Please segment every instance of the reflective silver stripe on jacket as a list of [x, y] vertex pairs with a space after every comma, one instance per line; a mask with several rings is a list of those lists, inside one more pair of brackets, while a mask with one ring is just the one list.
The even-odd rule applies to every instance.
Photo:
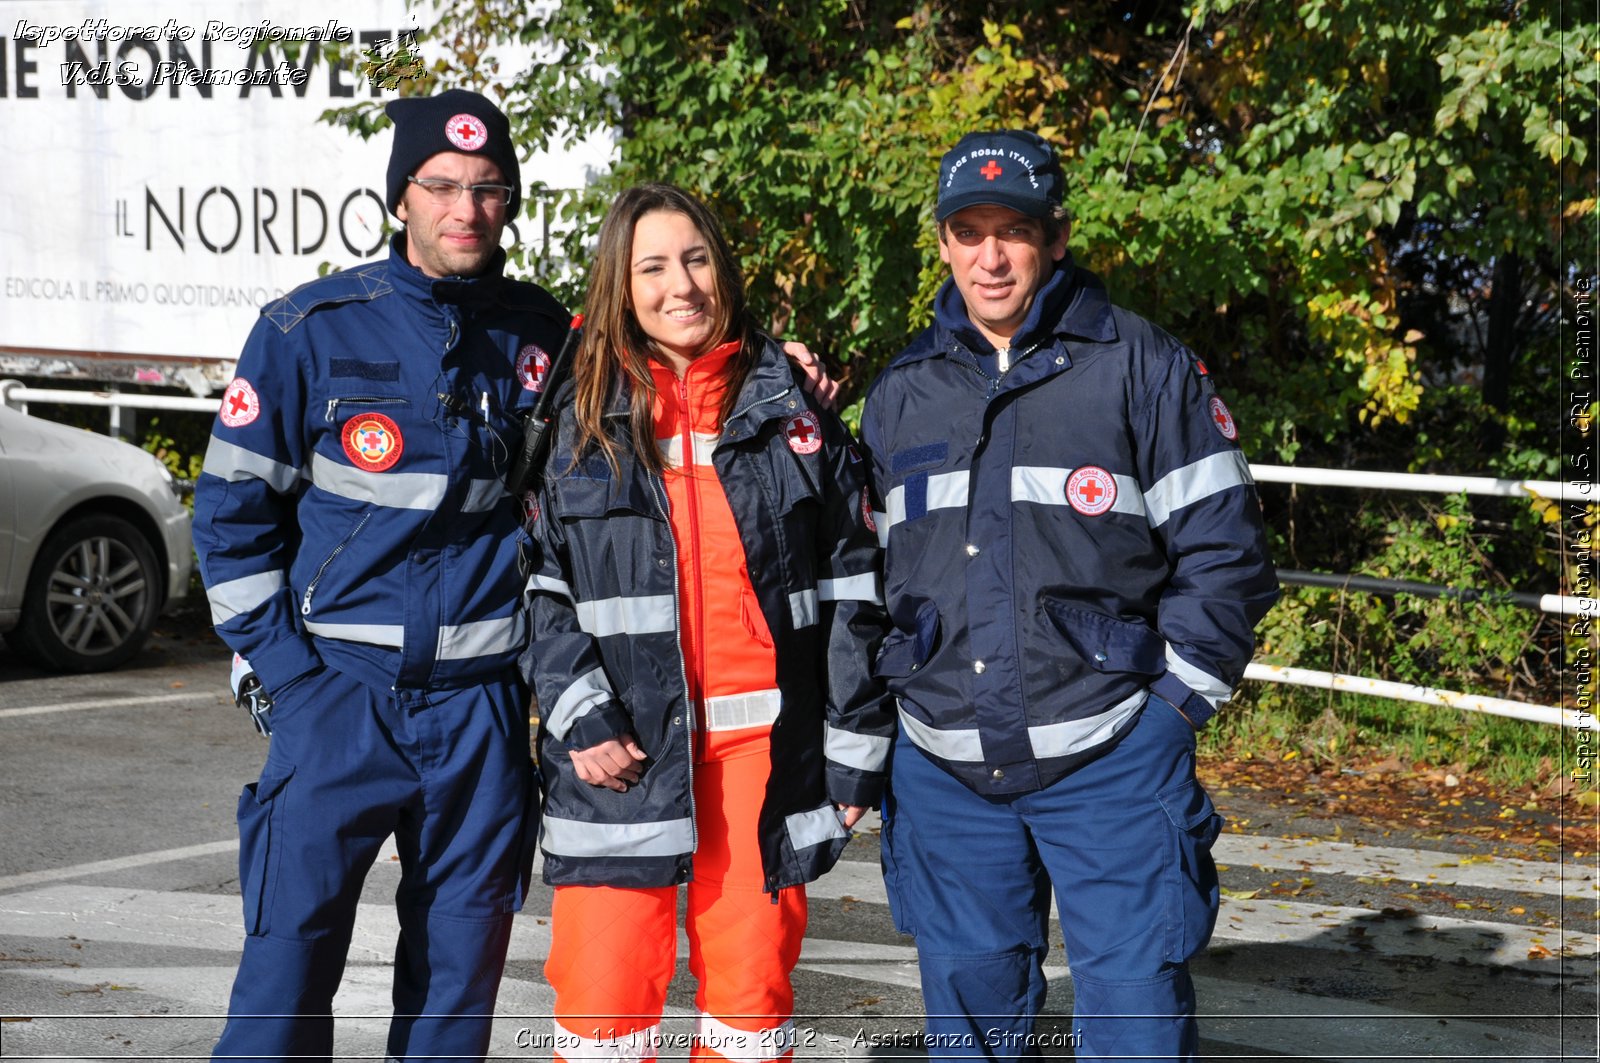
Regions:
[[1145, 494], [1151, 527], [1160, 527], [1177, 510], [1211, 496], [1237, 486], [1253, 484], [1247, 460], [1240, 450], [1229, 450], [1212, 455], [1168, 473]]
[[566, 687], [547, 716], [544, 724], [556, 738], [563, 740], [577, 720], [614, 698], [614, 692], [603, 670], [597, 668], [580, 676]]
[[490, 512], [503, 500], [510, 496], [502, 482], [496, 479], [473, 479], [468, 482], [468, 489], [460, 511], [464, 513]]
[[321, 454], [315, 454], [311, 463], [311, 480], [318, 489], [344, 498], [394, 509], [439, 510], [449, 485], [448, 477], [442, 474], [420, 473], [369, 472], [347, 466]]
[[650, 596], [624, 596], [574, 603], [579, 625], [585, 632], [596, 637], [605, 637], [620, 634], [643, 634], [676, 631], [674, 597], [669, 594]]
[[[437, 660], [465, 660], [519, 649], [525, 640], [522, 617], [518, 614], [511, 617], [440, 627], [436, 649]], [[307, 620], [303, 623], [307, 633], [321, 637], [398, 649], [404, 646], [405, 626], [361, 623], [331, 623]]]
[[817, 596], [820, 601], [836, 601], [849, 600], [870, 602], [876, 604], [883, 604], [881, 580], [875, 571], [851, 576], [822, 579], [818, 581]]
[[[1119, 726], [1137, 712], [1148, 697], [1148, 690], [1141, 690], [1096, 716], [1028, 728], [1031, 750], [1036, 759], [1062, 757], [1095, 747], [1110, 738]], [[899, 712], [899, 720], [908, 737], [919, 749], [948, 761], [972, 763], [983, 763], [984, 759], [979, 730], [975, 728], [938, 729], [914, 718], [901, 708]]]
[[535, 573], [529, 579], [525, 587], [525, 592], [545, 591], [559, 595], [569, 600], [573, 597], [569, 584], [564, 581], [551, 577]]
[[676, 856], [692, 851], [694, 843], [692, 819], [687, 818], [651, 822], [597, 823], [546, 816], [543, 820], [542, 848], [547, 854], [574, 857], [637, 857]]
[[[1074, 469], [1038, 466], [1014, 466], [1011, 471], [1011, 502], [1028, 502], [1045, 505], [1070, 505], [1066, 493], [1066, 481]], [[1142, 516], [1146, 510], [1140, 487], [1135, 478], [1119, 475], [1112, 475], [1117, 489], [1116, 497], [1109, 511]]]
[[[968, 499], [969, 471], [964, 470], [931, 476], [926, 484], [926, 509], [930, 511], [937, 509], [966, 507]], [[885, 501], [888, 512], [886, 520], [880, 523], [887, 535], [887, 529], [906, 520], [905, 497], [905, 484], [891, 489]]]
[[824, 733], [824, 754], [827, 760], [848, 767], [870, 772], [882, 771], [887, 761], [893, 739], [887, 736], [867, 735], [841, 730], [825, 724]]
[[793, 849], [797, 852], [841, 838], [848, 837], [849, 831], [843, 826], [838, 813], [831, 802], [821, 807], [803, 812], [791, 814], [785, 817], [785, 828]]
[[[709, 468], [712, 464], [712, 454], [720, 438], [717, 434], [691, 433], [693, 448], [693, 465]], [[682, 468], [684, 464], [682, 440], [681, 434], [668, 437], [658, 437], [656, 443], [664, 464], [671, 468]]]
[[206, 592], [214, 625], [220, 625], [240, 614], [247, 613], [263, 604], [280, 591], [286, 584], [286, 574], [281, 569], [263, 572], [212, 585]]
[[442, 626], [439, 631], [436, 660], [462, 660], [519, 651], [527, 641], [525, 615], [519, 611], [511, 616], [456, 625]]
[[786, 1019], [777, 1026], [755, 1031], [739, 1030], [702, 1011], [697, 1016], [696, 1035], [701, 1045], [708, 1046], [719, 1056], [731, 1063], [762, 1063], [783, 1058], [795, 1048], [798, 1042], [797, 1032], [792, 1019]]
[[203, 465], [204, 472], [230, 482], [237, 482], [248, 479], [260, 479], [280, 493], [288, 493], [302, 476], [300, 470], [213, 436], [210, 440]]
[[1179, 656], [1169, 643], [1165, 655], [1169, 672], [1197, 693], [1215, 708], [1219, 708], [1228, 701], [1233, 689], [1221, 680]]
[[741, 694], [714, 696], [705, 699], [704, 712], [707, 731], [722, 731], [761, 726], [770, 726], [778, 717], [781, 707], [781, 693], [777, 688]]
[[793, 628], [800, 629], [818, 623], [818, 593], [816, 589], [809, 589], [791, 593], [788, 598]]

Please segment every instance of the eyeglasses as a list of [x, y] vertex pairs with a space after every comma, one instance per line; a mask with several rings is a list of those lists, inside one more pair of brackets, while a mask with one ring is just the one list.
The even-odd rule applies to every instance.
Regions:
[[479, 184], [467, 185], [445, 178], [428, 178], [420, 179], [408, 175], [407, 180], [425, 191], [435, 205], [442, 207], [455, 205], [461, 193], [470, 191], [473, 203], [480, 207], [503, 207], [508, 205], [514, 189], [509, 186], [494, 184]]

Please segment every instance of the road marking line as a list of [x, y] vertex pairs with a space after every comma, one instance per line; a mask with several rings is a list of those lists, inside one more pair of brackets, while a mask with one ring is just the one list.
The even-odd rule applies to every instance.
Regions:
[[165, 694], [142, 697], [122, 697], [93, 699], [84, 701], [47, 705], [39, 705], [0, 709], [0, 718], [18, 717], [102, 708], [136, 708], [206, 701], [221, 704], [224, 699], [218, 693]]
[[235, 839], [165, 850], [156, 851], [59, 868], [28, 872], [0, 878], [0, 890], [9, 889], [74, 878], [235, 851], [239, 842]]

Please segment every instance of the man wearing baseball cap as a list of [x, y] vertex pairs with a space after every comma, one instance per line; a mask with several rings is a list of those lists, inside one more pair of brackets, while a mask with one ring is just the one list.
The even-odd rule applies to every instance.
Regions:
[[[1077, 1058], [1195, 1059], [1198, 1040], [1187, 960], [1207, 943], [1217, 913], [1218, 886], [1210, 849], [1222, 822], [1194, 775], [1195, 733], [1228, 698], [1253, 653], [1252, 629], [1278, 595], [1253, 487], [1234, 421], [1202, 362], [1169, 334], [1111, 303], [1104, 286], [1068, 255], [1062, 169], [1053, 146], [1029, 131], [971, 133], [941, 159], [936, 213], [941, 258], [952, 274], [937, 294], [932, 325], [889, 365], [867, 396], [862, 420], [886, 543], [885, 595], [895, 625], [876, 661], [901, 709], [883, 825], [884, 871], [896, 926], [917, 937], [929, 1059], [1038, 1057], [1042, 1041], [1033, 1024], [1046, 998], [1045, 961], [1070, 964], [1075, 997], [1072, 1027], [1043, 1043], [1073, 1046]], [[1066, 952], [1049, 955], [1052, 886]]]
[[388, 104], [395, 131], [386, 187], [388, 207], [404, 224], [385, 259], [314, 280], [263, 309], [226, 391], [196, 491], [194, 537], [217, 632], [254, 672], [253, 708], [270, 696], [271, 744], [259, 780], [245, 787], [238, 812], [246, 942], [217, 1056], [254, 1059], [329, 1058], [333, 1045], [332, 998], [340, 983], [364, 878], [391, 834], [400, 861], [389, 1058], [481, 1059], [485, 1052], [514, 913], [525, 898], [538, 821], [528, 734], [528, 697], [515, 663], [527, 639], [517, 555], [521, 507], [504, 482], [518, 449], [523, 415], [536, 399], [569, 322], [564, 309], [542, 289], [503, 276], [502, 231], [519, 203], [521, 182], [507, 118], [481, 94], [455, 90]]

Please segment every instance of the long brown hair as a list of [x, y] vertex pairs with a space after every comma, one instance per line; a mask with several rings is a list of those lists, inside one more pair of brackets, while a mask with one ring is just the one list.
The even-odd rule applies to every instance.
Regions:
[[595, 447], [605, 455], [615, 475], [620, 475], [619, 455], [622, 442], [606, 431], [604, 417], [619, 391], [627, 392], [629, 403], [629, 437], [635, 458], [653, 473], [664, 469], [655, 441], [653, 412], [657, 393], [649, 366], [653, 344], [640, 327], [631, 302], [632, 246], [636, 223], [647, 214], [661, 210], [686, 215], [706, 242], [711, 262], [716, 303], [711, 336], [702, 352], [734, 338], [741, 341], [741, 349], [729, 362], [719, 424], [731, 416], [742, 383], [756, 355], [754, 330], [747, 311], [743, 277], [719, 222], [700, 200], [673, 185], [651, 183], [630, 187], [615, 199], [601, 226], [585, 304], [585, 327], [574, 365], [577, 435], [575, 453], [580, 458]]

